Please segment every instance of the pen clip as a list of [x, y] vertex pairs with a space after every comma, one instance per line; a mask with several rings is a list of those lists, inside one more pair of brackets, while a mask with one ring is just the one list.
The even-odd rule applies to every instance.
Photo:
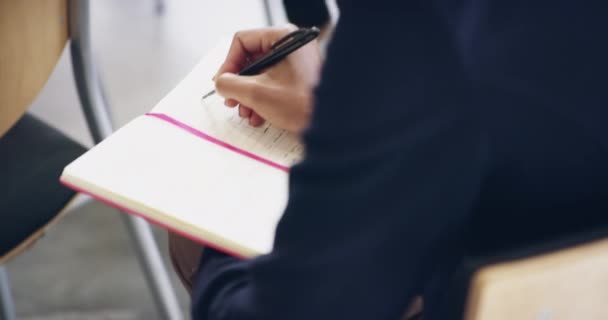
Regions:
[[311, 28], [301, 28], [290, 33], [281, 38], [277, 41], [271, 46], [271, 50], [276, 50], [283, 45], [291, 41], [298, 41], [302, 39], [307, 38], [311, 36], [316, 37], [320, 31], [315, 26]]

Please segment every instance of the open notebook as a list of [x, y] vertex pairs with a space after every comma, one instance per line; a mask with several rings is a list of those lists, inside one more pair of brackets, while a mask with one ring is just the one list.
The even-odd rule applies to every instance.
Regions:
[[229, 47], [229, 41], [221, 41], [193, 70], [184, 80], [148, 113], [133, 120], [66, 167], [60, 179], [67, 186], [127, 212], [141, 216], [152, 222], [210, 246], [239, 257], [249, 257], [269, 252], [272, 247], [275, 228], [286, 205], [288, 188], [288, 168], [302, 157], [303, 148], [296, 137], [269, 124], [255, 129], [238, 116], [238, 110], [225, 107], [222, 98], [216, 95], [203, 100], [201, 96], [213, 88], [212, 78], [225, 57]]

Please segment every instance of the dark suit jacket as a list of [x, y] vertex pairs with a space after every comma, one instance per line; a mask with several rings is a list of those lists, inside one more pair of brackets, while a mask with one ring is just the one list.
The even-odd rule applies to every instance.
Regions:
[[341, 1], [341, 15], [316, 94], [316, 107], [310, 128], [305, 135], [307, 158], [291, 170], [289, 205], [277, 229], [273, 253], [244, 262], [210, 250], [203, 257], [195, 289], [193, 312], [195, 319], [244, 319], [287, 320], [358, 319], [397, 320], [412, 297], [423, 290], [426, 294], [426, 319], [437, 319], [442, 286], [464, 255], [503, 249], [604, 223], [608, 212], [608, 81], [608, 54], [606, 37], [608, 26], [604, 2], [505, 0], [440, 0], [360, 1]]

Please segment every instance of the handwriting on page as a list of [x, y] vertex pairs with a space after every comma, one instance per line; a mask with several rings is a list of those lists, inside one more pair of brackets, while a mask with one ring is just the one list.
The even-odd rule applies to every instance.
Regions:
[[303, 146], [295, 135], [285, 130], [277, 128], [267, 122], [260, 127], [254, 127], [248, 124], [248, 120], [243, 118], [239, 117], [237, 108], [229, 108], [223, 105], [223, 98], [216, 95], [207, 98], [201, 101], [203, 109], [202, 113], [201, 122], [202, 126], [208, 134], [220, 140], [269, 160], [285, 166], [290, 167], [301, 159], [303, 154]]

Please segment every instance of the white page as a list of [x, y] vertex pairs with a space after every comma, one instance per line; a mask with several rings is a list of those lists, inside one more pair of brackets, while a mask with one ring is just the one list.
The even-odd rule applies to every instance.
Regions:
[[239, 117], [237, 108], [229, 108], [224, 106], [222, 97], [217, 94], [202, 100], [202, 96], [214, 88], [212, 78], [223, 62], [227, 54], [230, 42], [228, 40], [224, 40], [211, 51], [175, 89], [159, 102], [151, 112], [156, 113], [162, 113], [227, 143], [287, 167], [289, 167], [301, 159], [304, 150], [301, 143], [295, 135], [278, 128], [267, 122], [263, 126], [256, 128], [249, 125], [247, 120]]
[[136, 119], [65, 168], [62, 180], [134, 211], [150, 217], [176, 229], [185, 229], [195, 237], [215, 243], [229, 250], [247, 256], [271, 251], [274, 229], [286, 205], [288, 176], [286, 172], [247, 158], [230, 150], [222, 148], [176, 128], [165, 122], [143, 116]]
[[[287, 203], [288, 177], [287, 172], [209, 141], [161, 117], [143, 115], [128, 124], [65, 168], [61, 180], [75, 188], [149, 218], [205, 242], [209, 242], [243, 257], [269, 252], [272, 247], [275, 227]], [[211, 79], [224, 58], [228, 47], [227, 40], [202, 60], [188, 76], [150, 112], [163, 115], [224, 142], [284, 166], [289, 167], [301, 157], [302, 148], [296, 137], [284, 131], [267, 125], [261, 128], [253, 128], [239, 118], [236, 110], [225, 107], [221, 98], [217, 96], [203, 102], [200, 97], [213, 87]]]

